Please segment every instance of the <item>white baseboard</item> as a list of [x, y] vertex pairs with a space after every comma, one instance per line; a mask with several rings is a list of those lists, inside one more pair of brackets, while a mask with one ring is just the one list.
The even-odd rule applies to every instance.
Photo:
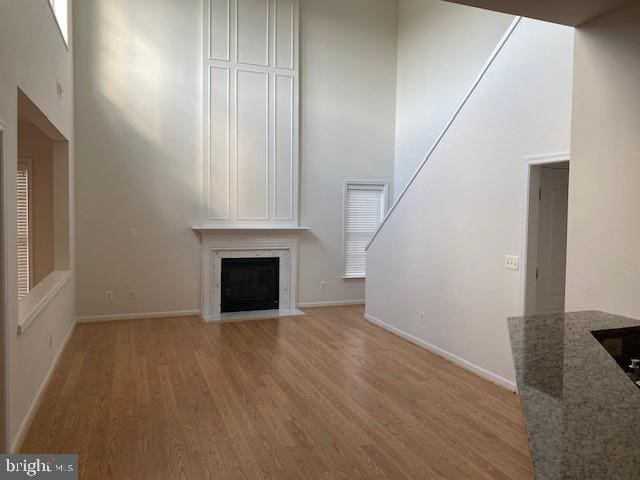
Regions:
[[298, 303], [298, 308], [304, 308], [327, 307], [343, 306], [362, 305], [366, 304], [364, 299], [362, 300], [356, 300], [336, 301], [316, 302]]
[[193, 316], [200, 316], [200, 310], [186, 310], [184, 311], [154, 312], [108, 315], [88, 316], [76, 318], [77, 323], [95, 323], [115, 321], [129, 320], [176, 317]]
[[512, 392], [516, 392], [517, 388], [515, 382], [509, 380], [499, 375], [489, 371], [439, 347], [390, 325], [371, 315], [365, 313], [364, 318], [371, 323], [380, 327], [414, 344], [442, 357], [463, 368]]
[[[96, 323], [127, 320], [146, 319], [191, 316], [201, 316], [200, 310], [185, 310], [183, 311], [153, 312], [124, 314], [104, 315], [76, 317], [77, 323]], [[362, 305], [366, 304], [364, 300], [348, 300], [346, 301], [312, 302], [310, 303], [299, 303], [297, 308], [305, 308], [324, 307], [339, 306]]]
[[11, 445], [10, 453], [15, 453], [22, 445], [24, 438], [30, 427], [34, 416], [42, 400], [42, 398], [51, 380], [52, 375], [55, 370], [66, 347], [76, 328], [76, 323], [74, 323], [69, 330], [53, 360], [48, 371], [43, 380], [30, 406]]

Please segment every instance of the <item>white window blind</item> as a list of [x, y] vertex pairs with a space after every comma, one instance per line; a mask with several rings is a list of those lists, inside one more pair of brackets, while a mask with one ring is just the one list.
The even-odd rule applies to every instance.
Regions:
[[383, 182], [364, 183], [346, 181], [345, 185], [344, 204], [344, 247], [343, 257], [345, 277], [360, 278], [366, 276], [366, 246], [373, 234], [385, 215], [387, 194], [387, 184]]
[[18, 298], [21, 299], [30, 291], [30, 209], [29, 186], [29, 170], [27, 164], [19, 164], [17, 174], [17, 249], [18, 271]]

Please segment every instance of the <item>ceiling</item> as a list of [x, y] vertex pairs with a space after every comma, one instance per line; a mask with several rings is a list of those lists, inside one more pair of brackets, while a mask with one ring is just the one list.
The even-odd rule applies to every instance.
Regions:
[[572, 26], [577, 26], [587, 21], [626, 4], [633, 3], [629, 0], [445, 0], [456, 3], [527, 17]]

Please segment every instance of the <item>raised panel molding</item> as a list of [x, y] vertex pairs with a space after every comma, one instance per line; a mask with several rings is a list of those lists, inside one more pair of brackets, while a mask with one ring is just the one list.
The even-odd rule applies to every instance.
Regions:
[[205, 83], [204, 134], [204, 167], [203, 224], [218, 225], [255, 225], [298, 226], [299, 127], [299, 83], [298, 66], [299, 22], [299, 0], [204, 0]]
[[274, 79], [274, 135], [273, 150], [274, 166], [273, 170], [274, 188], [274, 218], [280, 220], [293, 220], [293, 188], [279, 188], [279, 186], [293, 186], [294, 163], [294, 79], [290, 76], [275, 74]]
[[236, 0], [236, 43], [236, 61], [243, 64], [268, 67], [270, 46], [269, 35], [270, 0]]
[[295, 6], [293, 0], [274, 0], [274, 65], [279, 68], [294, 69], [294, 52], [295, 16]]
[[236, 194], [237, 216], [238, 220], [268, 220], [269, 160], [269, 77], [268, 73], [236, 69], [236, 137], [235, 141], [236, 155]]
[[209, 154], [210, 159], [208, 173], [210, 187], [209, 208], [209, 218], [224, 219], [230, 219], [230, 182], [231, 178], [230, 135], [230, 113], [231, 101], [230, 68], [210, 67], [209, 96], [210, 122], [209, 129], [210, 133]]
[[208, 19], [210, 27], [210, 35], [208, 36], [209, 54], [210, 59], [225, 61], [230, 61], [230, 46], [231, 24], [231, 14], [230, 10], [231, 4], [231, 0], [211, 0], [210, 5]]

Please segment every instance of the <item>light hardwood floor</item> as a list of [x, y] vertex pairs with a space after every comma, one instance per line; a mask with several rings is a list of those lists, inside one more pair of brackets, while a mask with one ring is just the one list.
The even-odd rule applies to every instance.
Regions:
[[80, 479], [349, 479], [531, 479], [532, 470], [518, 397], [363, 320], [362, 307], [338, 307], [307, 310], [308, 316], [206, 326], [196, 318], [153, 319], [78, 326], [64, 353], [21, 449], [25, 453], [80, 453]]

